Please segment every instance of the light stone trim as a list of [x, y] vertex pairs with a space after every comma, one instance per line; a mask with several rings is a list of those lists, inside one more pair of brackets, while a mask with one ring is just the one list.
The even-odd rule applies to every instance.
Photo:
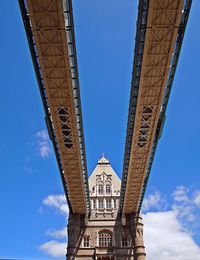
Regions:
[[[69, 235], [67, 259], [79, 259], [86, 260], [93, 259], [112, 260], [110, 259], [119, 260], [145, 260], [145, 256], [143, 240], [143, 225], [140, 217], [139, 220], [133, 215], [124, 216], [126, 224], [122, 223], [122, 219], [119, 213], [119, 203], [117, 209], [113, 209], [113, 216], [106, 208], [103, 212], [93, 209], [91, 211], [91, 215], [87, 221], [86, 225], [82, 225], [80, 216], [71, 215], [69, 222]], [[96, 199], [103, 198], [104, 200], [109, 197], [119, 199], [120, 194], [115, 192], [120, 190], [121, 183], [120, 180], [112, 168], [108, 160], [103, 157], [98, 163], [89, 179], [90, 197], [91, 200]], [[114, 188], [110, 196], [100, 195], [93, 188], [93, 187], [97, 188], [99, 183], [103, 183], [104, 187], [107, 181], [107, 176], [109, 176], [113, 188]], [[103, 231], [108, 231], [112, 233], [112, 247], [99, 247], [99, 233]], [[90, 247], [86, 248], [83, 243], [84, 235], [88, 235], [90, 238]], [[126, 237], [128, 242], [128, 247], [122, 247], [122, 237]], [[74, 237], [75, 233], [71, 232], [74, 228], [79, 229], [79, 233]], [[73, 239], [74, 248], [70, 243]], [[80, 243], [76, 241], [81, 241]]]

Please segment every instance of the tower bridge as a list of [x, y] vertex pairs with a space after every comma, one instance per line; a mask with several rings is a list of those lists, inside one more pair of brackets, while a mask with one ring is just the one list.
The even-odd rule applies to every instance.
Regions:
[[156, 149], [164, 125], [167, 106], [180, 52], [191, 7], [192, 0], [139, 0], [136, 36], [128, 118], [122, 178], [122, 183], [112, 168], [108, 159], [103, 157], [99, 160], [95, 169], [88, 180], [83, 128], [78, 71], [73, 16], [72, 0], [19, 0], [20, 7], [40, 92], [45, 113], [45, 119], [50, 138], [53, 144], [66, 197], [70, 211], [68, 225], [68, 245], [66, 255], [67, 259], [117, 259], [121, 260], [125, 259], [144, 260], [146, 255], [143, 240], [143, 226], [140, 211]]

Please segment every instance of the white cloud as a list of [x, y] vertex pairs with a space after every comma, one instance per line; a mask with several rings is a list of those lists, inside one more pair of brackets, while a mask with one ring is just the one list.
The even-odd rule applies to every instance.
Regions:
[[[200, 247], [194, 240], [192, 236], [199, 227], [198, 221], [200, 213], [198, 209], [200, 205], [200, 190], [192, 191], [191, 189], [181, 185], [182, 186], [177, 186], [172, 195], [173, 200], [170, 207], [168, 206], [168, 210], [164, 209], [160, 210], [163, 195], [158, 191], [148, 195], [144, 202], [144, 208], [149, 210], [143, 215], [144, 223], [144, 236], [147, 255], [148, 260], [153, 260], [157, 259], [162, 260], [200, 260]], [[151, 211], [153, 207], [154, 211]]]
[[191, 223], [195, 221], [195, 220], [199, 218], [199, 213], [197, 210], [198, 207], [200, 207], [200, 190], [192, 191], [191, 190], [191, 189], [184, 186], [177, 186], [175, 190], [172, 195], [172, 196], [174, 200], [172, 207], [173, 210], [175, 210], [179, 218], [181, 218], [182, 222], [187, 224], [188, 220], [190, 223], [191, 221], [190, 226], [191, 231], [193, 226]]
[[[45, 232], [45, 235], [51, 236], [55, 239], [61, 239], [62, 241], [55, 240], [51, 240], [44, 243], [39, 246], [39, 249], [45, 253], [53, 257], [63, 257], [66, 255], [67, 237], [67, 228], [66, 226], [63, 228], [58, 230], [52, 229], [54, 230], [50, 229], [49, 230]], [[52, 194], [43, 199], [43, 205], [48, 206], [54, 209], [66, 217], [68, 216], [69, 211], [65, 195], [59, 194]]]
[[180, 202], [188, 202], [189, 200], [188, 193], [189, 189], [184, 186], [180, 185], [182, 186], [177, 186], [175, 191], [173, 193], [173, 197], [175, 201]]
[[[173, 201], [169, 208], [166, 210], [167, 203], [164, 195], [160, 192], [156, 191], [146, 197], [144, 201], [143, 210], [146, 212], [143, 214], [144, 224], [144, 237], [147, 256], [147, 260], [153, 260], [157, 259], [162, 260], [200, 260], [200, 247], [191, 236], [194, 234], [193, 229], [193, 224], [195, 223], [195, 228], [199, 229], [197, 222], [198, 217], [200, 213], [198, 209], [200, 201], [200, 189], [192, 192], [190, 189], [183, 186], [178, 186], [172, 194]], [[40, 250], [53, 257], [64, 257], [66, 253], [67, 237], [67, 230], [65, 226], [63, 229], [57, 230], [48, 230], [45, 234], [54, 238], [56, 240], [51, 240], [39, 246]], [[57, 210], [61, 214], [67, 217], [69, 211], [67, 205], [65, 196], [60, 194], [47, 196], [43, 201], [43, 204], [51, 207]], [[57, 241], [60, 239], [65, 239], [65, 241]]]
[[163, 204], [167, 204], [166, 203], [163, 193], [162, 195], [159, 191], [155, 191], [154, 193], [150, 194], [144, 199], [142, 207], [142, 211], [146, 211], [152, 209], [152, 208], [159, 209], [165, 205]]
[[49, 140], [48, 133], [44, 130], [40, 131], [39, 131], [36, 133], [37, 141], [38, 150], [41, 157], [44, 158], [48, 157], [50, 155], [51, 151], [49, 143]]
[[39, 246], [39, 249], [49, 255], [53, 257], [64, 257], [66, 254], [66, 244], [67, 246], [66, 242], [59, 242], [55, 240], [50, 240], [52, 241], [49, 241]]
[[200, 260], [200, 248], [191, 237], [190, 233], [186, 232], [183, 227], [181, 223], [178, 219], [176, 211], [170, 210], [172, 211], [158, 212], [150, 212], [143, 215], [144, 223], [144, 237], [146, 249], [147, 257], [148, 260], [153, 260], [157, 259], [162, 260]]
[[195, 221], [196, 217], [195, 215], [195, 211], [192, 205], [188, 204], [174, 204], [172, 207], [175, 212], [176, 212], [178, 217], [181, 218], [183, 222], [187, 221], [191, 222]]
[[200, 207], [200, 191], [196, 191], [193, 195], [193, 200], [194, 204], [198, 207]]
[[56, 230], [48, 230], [45, 234], [52, 237], [57, 239], [62, 238], [67, 238], [67, 227], [62, 228], [64, 229]]
[[63, 195], [57, 194], [59, 195], [52, 194], [54, 195], [50, 195], [43, 200], [43, 204], [46, 205], [50, 206], [58, 210], [59, 210], [59, 212], [66, 216], [68, 215], [69, 211], [68, 205], [67, 204], [65, 195]]

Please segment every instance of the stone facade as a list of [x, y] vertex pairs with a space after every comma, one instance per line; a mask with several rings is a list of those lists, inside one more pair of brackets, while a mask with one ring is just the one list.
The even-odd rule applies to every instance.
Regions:
[[70, 214], [68, 225], [68, 240], [67, 259], [69, 260], [73, 259], [86, 260], [94, 259], [101, 260], [144, 260], [145, 258], [143, 239], [143, 225], [140, 218], [136, 218], [132, 214], [122, 218], [119, 214], [119, 204], [121, 184], [120, 180], [112, 168], [108, 160], [104, 157], [99, 160], [97, 165], [89, 179], [89, 185], [91, 204], [91, 214], [87, 219], [80, 215], [74, 215]]

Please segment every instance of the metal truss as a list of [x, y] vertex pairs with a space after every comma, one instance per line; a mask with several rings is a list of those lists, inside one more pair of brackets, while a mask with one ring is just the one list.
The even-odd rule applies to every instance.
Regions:
[[150, 173], [158, 142], [161, 136], [163, 129], [166, 117], [166, 112], [169, 99], [173, 82], [177, 66], [180, 53], [183, 40], [187, 23], [189, 16], [190, 11], [192, 2], [192, 0], [186, 0], [185, 3], [184, 8], [182, 14], [181, 22], [178, 30], [178, 34], [176, 42], [172, 59], [169, 72], [164, 95], [161, 108], [159, 119], [157, 126], [155, 137], [152, 148], [151, 153], [148, 164], [146, 175], [142, 189], [141, 197], [140, 198], [138, 211], [140, 211], [144, 197]]
[[186, 2], [182, 13], [183, 1], [179, 0], [174, 1], [170, 0], [142, 0], [139, 2], [138, 17], [138, 21], [132, 83], [127, 130], [124, 161], [122, 186], [121, 191], [121, 200], [120, 204], [123, 214], [133, 213], [138, 213], [140, 210], [149, 176], [158, 141], [164, 124], [167, 105], [170, 92], [176, 68], [186, 25], [191, 4], [191, 0]]
[[64, 1], [56, 0], [47, 0], [43, 1], [35, 0], [26, 0], [28, 1], [19, 0], [21, 10], [36, 74], [44, 107], [49, 135], [53, 143], [56, 156], [65, 192], [71, 212], [81, 214], [89, 214], [90, 208], [89, 191], [84, 139], [80, 96], [75, 41], [72, 8], [71, 0]]

